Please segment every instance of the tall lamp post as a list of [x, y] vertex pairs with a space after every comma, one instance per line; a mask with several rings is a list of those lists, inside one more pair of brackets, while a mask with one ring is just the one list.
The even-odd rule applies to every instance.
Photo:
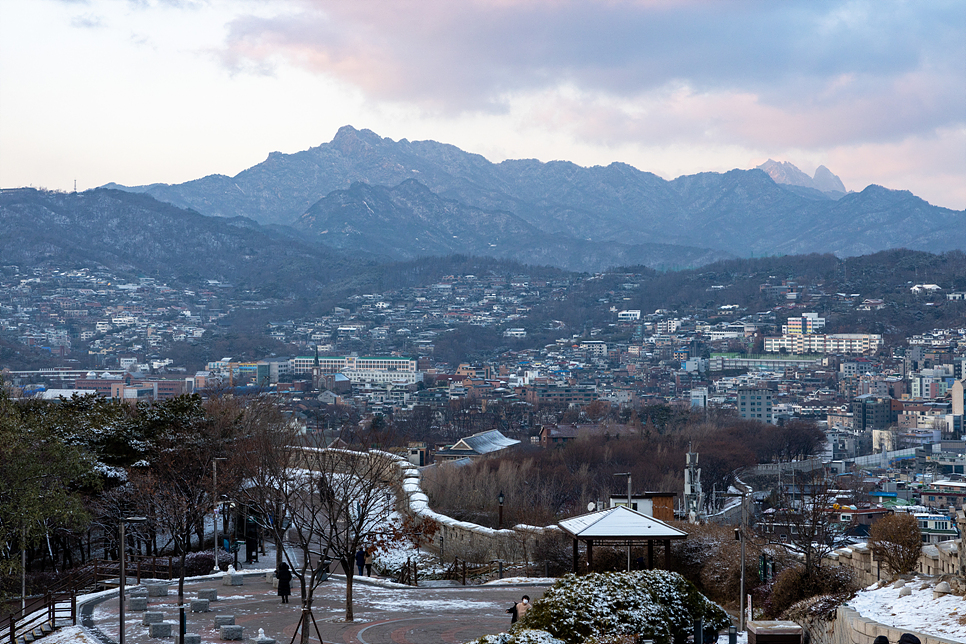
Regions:
[[218, 509], [217, 462], [228, 460], [223, 457], [216, 457], [212, 458], [213, 478], [212, 500], [213, 506], [213, 568], [212, 573], [216, 573], [220, 572], [220, 568], [218, 564]]
[[748, 488], [743, 485], [741, 493], [736, 494], [734, 493], [725, 494], [724, 496], [741, 498], [741, 503], [740, 522], [739, 527], [735, 529], [735, 539], [740, 541], [741, 572], [740, 583], [739, 609], [740, 613], [739, 618], [739, 630], [745, 631], [745, 538], [744, 531], [746, 504], [746, 496], [748, 492]]
[[502, 490], [501, 490], [498, 496], [499, 510], [498, 529], [503, 529], [503, 510], [504, 506], [505, 496]]
[[125, 644], [125, 605], [126, 565], [126, 556], [125, 527], [127, 523], [138, 524], [148, 521], [145, 517], [125, 517], [120, 520], [119, 525], [119, 536], [120, 540], [119, 549], [120, 564], [119, 595], [119, 644]]
[[[623, 472], [621, 473], [615, 473], [614, 476], [627, 476], [627, 509], [632, 510], [632, 477], [630, 472]], [[631, 548], [630, 541], [628, 541], [627, 548], [627, 571], [630, 572], [631, 568]]]

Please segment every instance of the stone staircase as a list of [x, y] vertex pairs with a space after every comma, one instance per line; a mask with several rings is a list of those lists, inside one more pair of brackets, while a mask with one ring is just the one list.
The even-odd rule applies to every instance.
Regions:
[[42, 638], [55, 631], [55, 626], [51, 622], [47, 621], [34, 628], [33, 630], [20, 636], [16, 640], [17, 644], [28, 644]]

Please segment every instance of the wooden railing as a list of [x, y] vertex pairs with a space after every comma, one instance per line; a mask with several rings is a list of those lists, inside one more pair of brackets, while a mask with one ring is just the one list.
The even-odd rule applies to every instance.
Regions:
[[462, 582], [462, 585], [466, 585], [468, 577], [479, 577], [493, 573], [499, 566], [499, 562], [493, 562], [485, 564], [469, 564], [464, 560], [455, 557], [452, 564], [443, 575], [444, 579], [448, 579]]
[[0, 635], [6, 637], [11, 644], [16, 644], [16, 639], [47, 623], [52, 627], [59, 621], [69, 621], [76, 626], [77, 612], [76, 594], [69, 592], [64, 592], [56, 594], [49, 592], [43, 596], [32, 598], [26, 602], [26, 606], [20, 614], [9, 616], [5, 628], [6, 633]]
[[[48, 588], [44, 595], [27, 598], [23, 605], [20, 599], [10, 601], [3, 606], [0, 621], [0, 641], [15, 644], [18, 638], [47, 623], [53, 626], [60, 620], [65, 621], [69, 619], [75, 626], [77, 621], [76, 595], [120, 585], [120, 561], [94, 560], [87, 565], [77, 569]], [[142, 579], [174, 579], [178, 574], [174, 556], [154, 557], [129, 554], [126, 571], [128, 579], [134, 577], [138, 585]]]
[[41, 596], [28, 598], [23, 607], [5, 617], [0, 635], [0, 641], [16, 644], [18, 638], [46, 624], [52, 627], [59, 621], [62, 623], [67, 620], [76, 626], [77, 616], [76, 594], [69, 591], [62, 591], [57, 593], [48, 592]]
[[414, 559], [407, 558], [406, 562], [400, 572], [395, 579], [396, 583], [414, 586], [418, 586], [418, 577], [416, 560]]

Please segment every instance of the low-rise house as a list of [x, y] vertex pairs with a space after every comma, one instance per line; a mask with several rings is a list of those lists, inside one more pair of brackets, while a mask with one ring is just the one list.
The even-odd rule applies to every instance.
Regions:
[[499, 430], [488, 430], [461, 439], [454, 444], [436, 452], [435, 456], [438, 461], [448, 461], [467, 457], [476, 458], [493, 455], [520, 444], [519, 440], [507, 438]]

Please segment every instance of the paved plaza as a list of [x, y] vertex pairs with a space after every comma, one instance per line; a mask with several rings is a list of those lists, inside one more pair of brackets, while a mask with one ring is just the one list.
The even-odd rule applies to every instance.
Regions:
[[[334, 576], [315, 591], [314, 613], [323, 642], [353, 644], [426, 644], [468, 642], [484, 635], [507, 630], [510, 616], [504, 612], [525, 593], [535, 601], [547, 587], [528, 584], [438, 587], [401, 587], [379, 580], [356, 578], [353, 587], [355, 622], [344, 623], [345, 580]], [[215, 624], [216, 616], [233, 615], [235, 624], [244, 626], [244, 641], [252, 642], [260, 629], [280, 644], [288, 644], [292, 639], [300, 616], [299, 587], [293, 578], [292, 604], [281, 604], [275, 590], [264, 574], [246, 573], [242, 586], [225, 586], [220, 575], [185, 581], [186, 604], [198, 597], [198, 590], [217, 589], [218, 600], [210, 603], [210, 613], [193, 613], [187, 610], [187, 632], [199, 634], [202, 642], [221, 642], [220, 631]], [[103, 642], [117, 642], [119, 629], [118, 598], [114, 593], [102, 601], [84, 607], [83, 623]], [[130, 644], [161, 644], [174, 638], [150, 638], [147, 626], [142, 625], [143, 611], [126, 610], [125, 640]], [[172, 622], [172, 631], [176, 633], [178, 619], [177, 582], [171, 584], [168, 596], [148, 598], [148, 611], [162, 612], [164, 621]], [[313, 628], [310, 642], [320, 641]]]

